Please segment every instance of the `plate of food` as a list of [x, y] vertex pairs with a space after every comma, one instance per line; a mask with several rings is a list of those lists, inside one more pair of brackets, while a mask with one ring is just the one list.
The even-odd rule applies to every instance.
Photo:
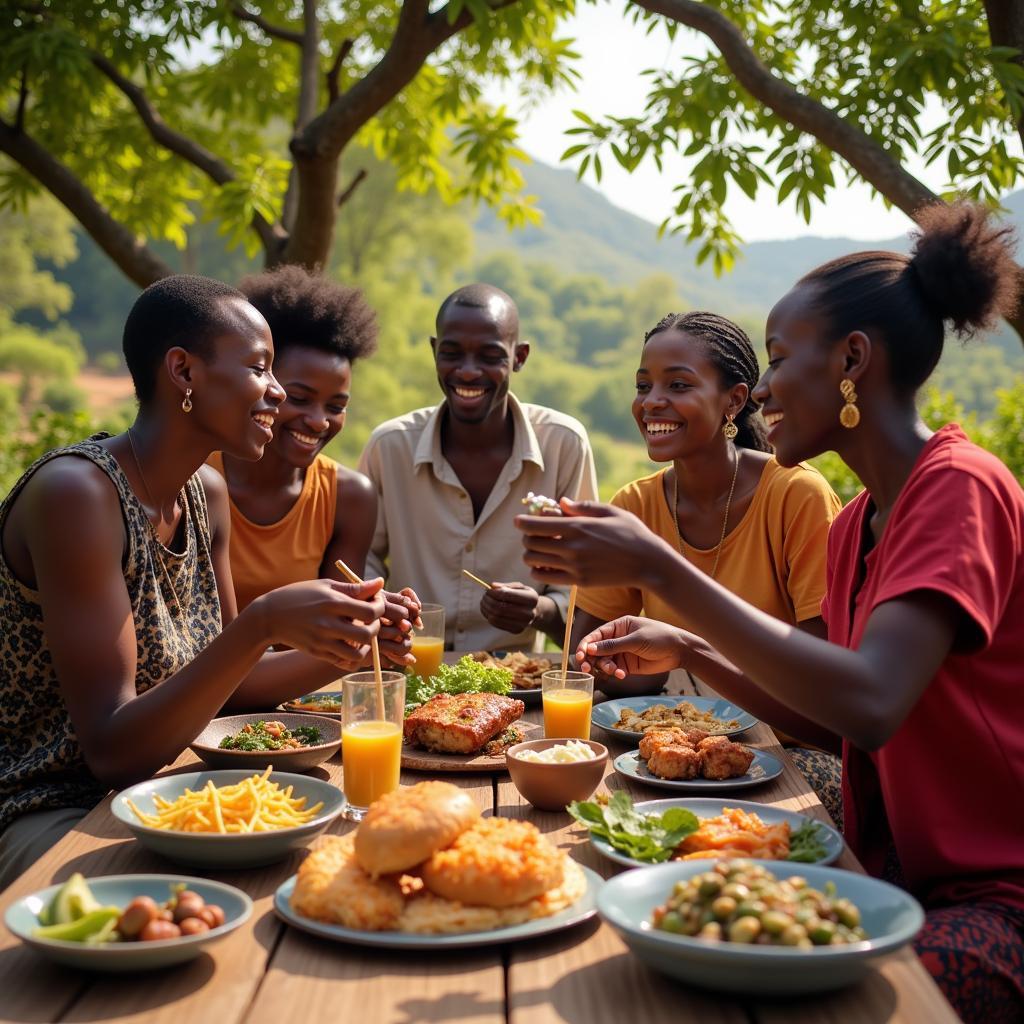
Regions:
[[724, 857], [744, 857], [800, 863], [828, 864], [836, 860], [844, 848], [843, 838], [833, 827], [799, 813], [751, 802], [714, 799], [672, 799], [634, 803], [627, 792], [619, 790], [607, 802], [579, 801], [569, 804], [569, 815], [590, 831], [590, 841], [601, 854], [630, 868], [673, 860], [715, 860]]
[[470, 655], [465, 655], [455, 664], [442, 664], [431, 678], [411, 674], [407, 680], [402, 766], [411, 769], [450, 771], [473, 771], [506, 770], [504, 751], [514, 744], [540, 735], [540, 727], [520, 720], [525, 708], [524, 702], [510, 695], [512, 674], [508, 668], [488, 666], [477, 661]]
[[335, 941], [388, 948], [417, 949], [461, 948], [526, 939], [570, 927], [593, 916], [602, 879], [557, 848], [529, 822], [495, 817], [484, 818], [468, 793], [446, 782], [434, 780], [393, 791], [373, 804], [354, 833], [325, 838], [275, 894], [274, 909], [287, 924]]
[[290, 712], [313, 714], [321, 716], [332, 716], [340, 720], [342, 712], [342, 691], [322, 691], [309, 694], [291, 701], [285, 702], [279, 706]]
[[[713, 770], [718, 772], [717, 778], [704, 776], [702, 766], [708, 763], [708, 752], [691, 748], [679, 751], [671, 745], [659, 751], [657, 758], [643, 759], [640, 749], [624, 753], [614, 758], [613, 767], [622, 775], [647, 785], [681, 792], [712, 793], [758, 786], [781, 775], [784, 767], [780, 759], [764, 751], [733, 743], [738, 750], [715, 750], [714, 756], [721, 758], [721, 763], [716, 763]], [[730, 771], [737, 772], [732, 775], [723, 774]], [[652, 772], [651, 763], [658, 770]]]
[[[731, 993], [802, 995], [838, 988], [858, 981], [868, 973], [872, 961], [909, 943], [925, 921], [919, 902], [903, 890], [869, 876], [820, 865], [801, 865], [798, 871], [775, 861], [742, 860], [673, 862], [619, 875], [605, 883], [598, 896], [600, 914], [618, 933], [635, 955], [649, 967], [688, 983]], [[737, 893], [757, 887], [760, 917], [739, 912], [745, 907], [733, 897], [715, 913], [715, 904], [731, 885]]]
[[516, 651], [511, 652], [497, 651], [491, 652], [479, 651], [472, 654], [472, 658], [487, 667], [507, 669], [512, 672], [512, 688], [507, 695], [521, 700], [528, 705], [540, 704], [542, 679], [543, 674], [557, 667], [551, 659], [530, 652]]
[[709, 735], [731, 735], [739, 733], [756, 725], [758, 720], [738, 706], [724, 699], [712, 698], [656, 695], [612, 699], [595, 705], [592, 714], [592, 722], [612, 734], [627, 740], [637, 740], [652, 729], [681, 729], [685, 731], [700, 730]]
[[241, 715], [214, 719], [189, 746], [211, 768], [262, 770], [271, 765], [287, 771], [306, 771], [328, 759], [341, 745], [341, 724], [335, 719], [298, 714], [267, 713]]
[[174, 875], [144, 874], [105, 876], [87, 880], [77, 872], [67, 880], [17, 900], [8, 907], [5, 918], [8, 929], [30, 947], [59, 964], [88, 970], [111, 971], [137, 971], [165, 967], [195, 958], [208, 946], [242, 925], [251, 915], [252, 903], [248, 896], [232, 886], [204, 879]]
[[112, 798], [111, 812], [143, 845], [171, 860], [208, 868], [233, 868], [261, 866], [281, 860], [322, 832], [344, 809], [344, 795], [335, 785], [306, 775], [272, 772], [269, 767], [260, 775], [241, 770], [206, 771], [165, 775], [123, 790]]

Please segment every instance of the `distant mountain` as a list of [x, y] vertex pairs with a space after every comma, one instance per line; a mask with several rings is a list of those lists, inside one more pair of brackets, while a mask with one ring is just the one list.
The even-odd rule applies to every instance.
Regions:
[[[697, 306], [719, 307], [735, 316], [754, 314], [761, 316], [806, 272], [825, 261], [848, 252], [870, 249], [907, 250], [908, 236], [873, 241], [807, 236], [789, 240], [748, 243], [732, 271], [718, 279], [709, 267], [695, 264], [696, 247], [675, 236], [657, 237], [657, 226], [616, 206], [591, 187], [576, 180], [574, 172], [535, 161], [523, 167], [527, 193], [536, 195], [545, 219], [541, 225], [511, 232], [488, 210], [480, 213], [473, 227], [479, 254], [511, 249], [527, 259], [550, 263], [566, 273], [597, 273], [615, 283], [628, 283], [651, 273], [666, 272], [677, 278], [681, 295]], [[1014, 364], [1024, 369], [1024, 350], [1016, 336], [1007, 331], [993, 340], [1012, 357]], [[1013, 193], [1004, 202], [1018, 226], [1024, 226], [1024, 190]]]

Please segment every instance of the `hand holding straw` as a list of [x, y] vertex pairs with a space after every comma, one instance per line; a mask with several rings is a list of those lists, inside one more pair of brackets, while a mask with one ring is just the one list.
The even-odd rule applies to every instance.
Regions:
[[495, 588], [493, 584], [488, 583], [468, 570], [462, 569], [463, 574], [473, 581], [480, 585], [488, 590]]
[[[371, 638], [371, 649], [376, 687], [376, 712], [378, 720], [385, 720], [385, 709], [381, 663], [378, 640], [376, 635]], [[350, 569], [343, 560], [339, 559], [335, 563], [336, 567], [351, 583], [359, 585], [365, 582]]]

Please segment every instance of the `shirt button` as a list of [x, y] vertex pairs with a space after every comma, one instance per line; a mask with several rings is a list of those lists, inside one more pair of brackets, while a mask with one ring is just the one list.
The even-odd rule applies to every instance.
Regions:
[[468, 552], [472, 552], [474, 546], [472, 542], [470, 542], [465, 545], [465, 551]]

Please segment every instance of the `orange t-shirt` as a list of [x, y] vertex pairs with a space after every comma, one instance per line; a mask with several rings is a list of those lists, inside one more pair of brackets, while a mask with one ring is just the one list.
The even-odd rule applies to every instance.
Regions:
[[[842, 505], [820, 472], [804, 464], [785, 469], [772, 457], [765, 464], [753, 498], [741, 520], [723, 541], [716, 580], [723, 586], [770, 615], [791, 624], [819, 616], [826, 585], [826, 541], [829, 527]], [[664, 470], [626, 485], [613, 496], [612, 503], [637, 515], [652, 531], [682, 551], [687, 560], [709, 575], [715, 563], [715, 549], [696, 549], [678, 537], [664, 489]], [[684, 628], [688, 626], [657, 594], [635, 587], [581, 587], [578, 596], [579, 608], [605, 621], [627, 614], [640, 614]]]
[[[239, 611], [264, 593], [286, 584], [319, 578], [325, 552], [334, 530], [337, 500], [337, 462], [321, 454], [307, 470], [300, 496], [286, 514], [275, 523], [263, 525], [249, 521], [229, 497], [231, 526], [229, 553], [234, 587]], [[223, 460], [220, 453], [213, 453], [207, 462], [224, 476]]]

